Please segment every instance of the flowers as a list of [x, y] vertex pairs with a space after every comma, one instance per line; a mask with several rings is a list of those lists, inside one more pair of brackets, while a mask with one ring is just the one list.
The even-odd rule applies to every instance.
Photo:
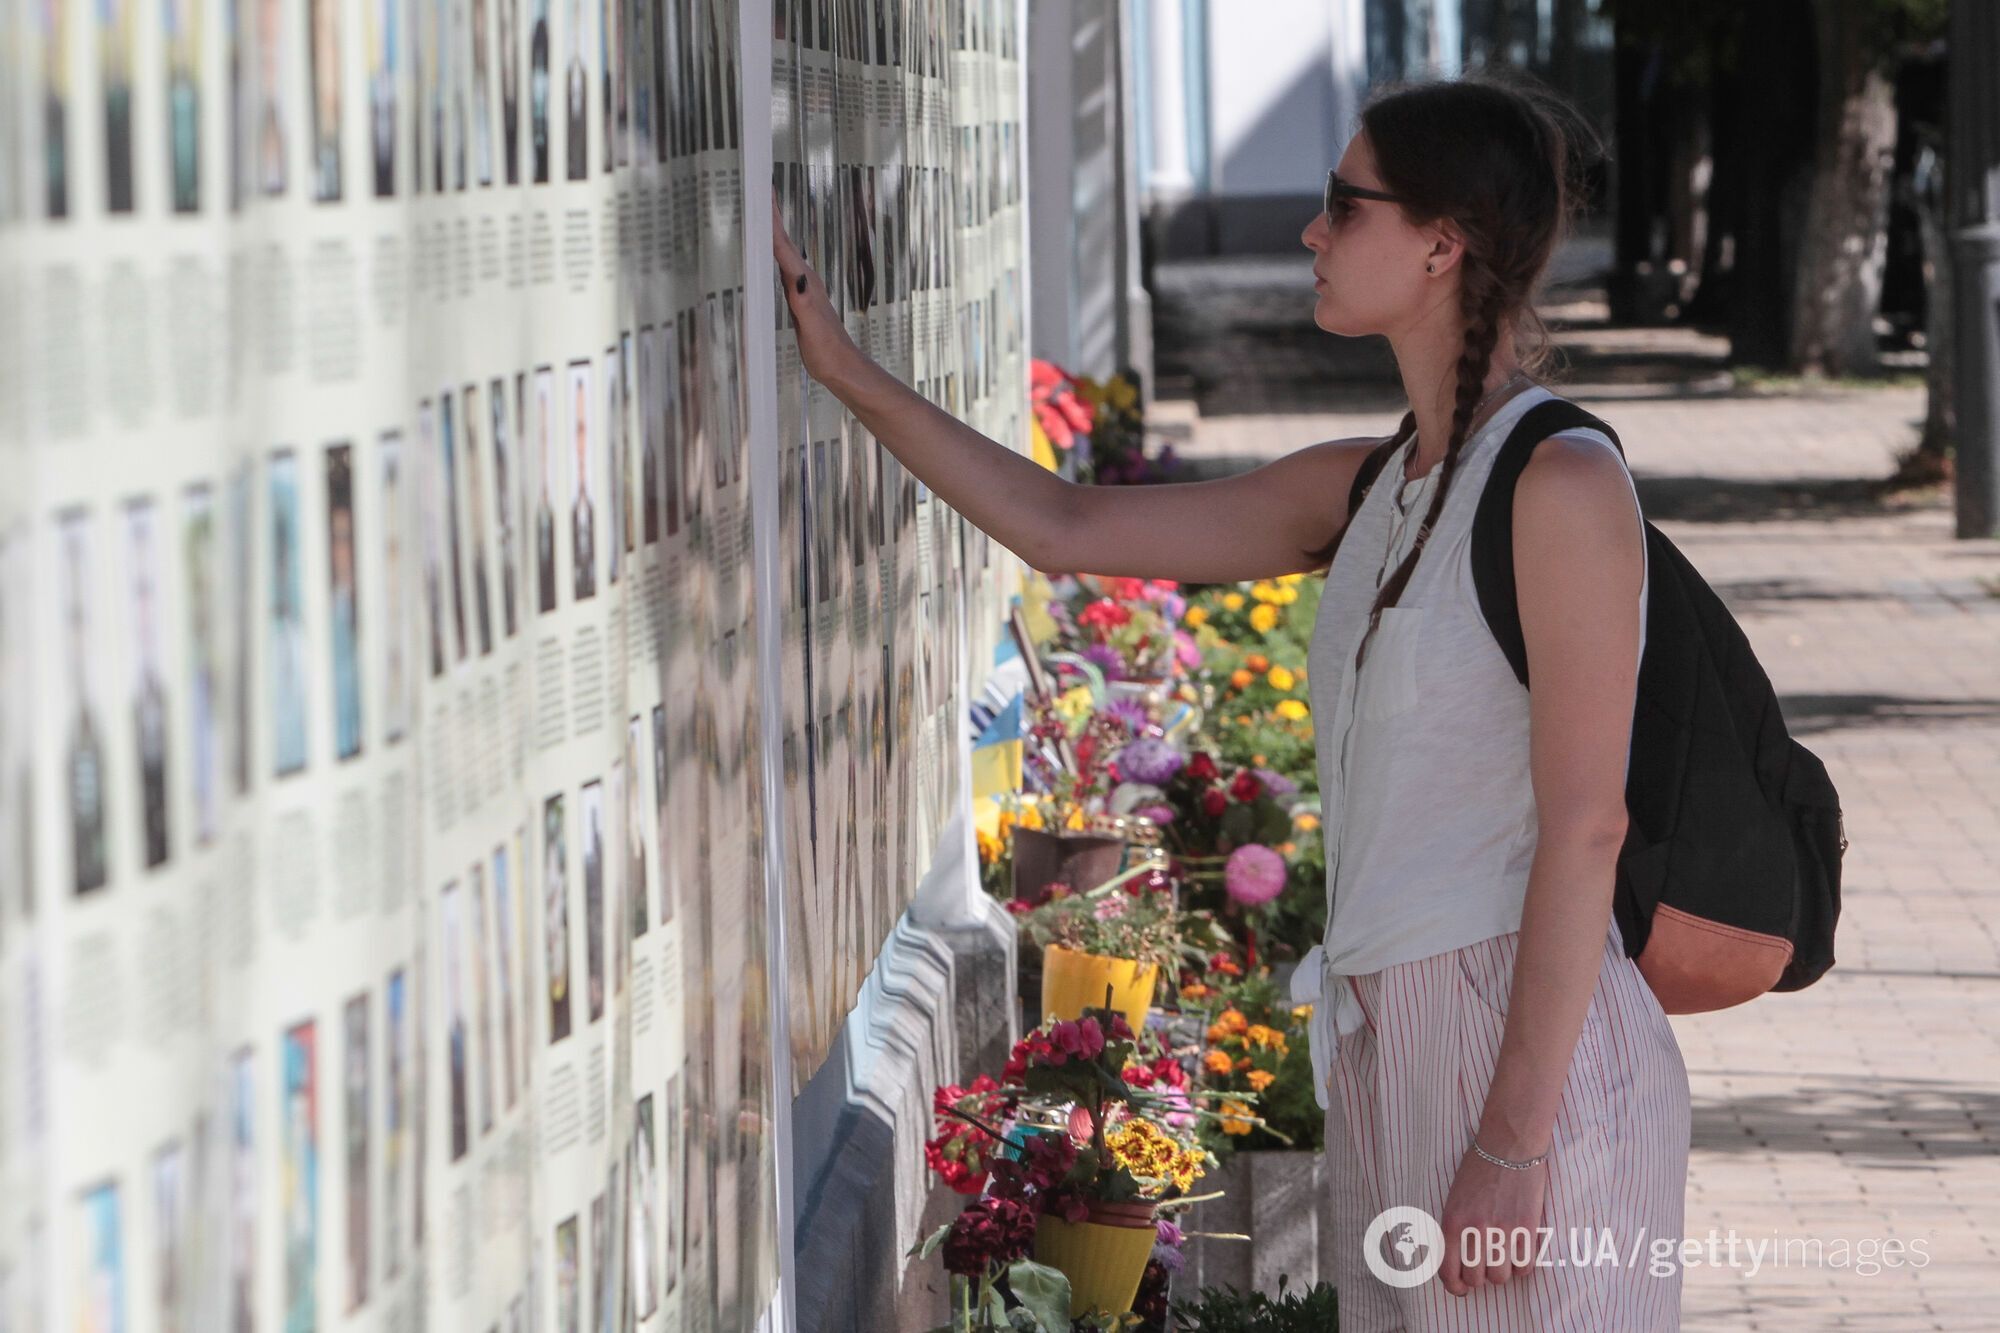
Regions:
[[1186, 764], [1186, 757], [1175, 747], [1164, 741], [1148, 737], [1142, 737], [1127, 744], [1118, 754], [1115, 761], [1121, 775], [1127, 780], [1162, 788], [1175, 777]]
[[1287, 869], [1283, 857], [1268, 847], [1252, 843], [1239, 847], [1230, 854], [1224, 870], [1225, 888], [1232, 899], [1247, 906], [1256, 906], [1270, 901], [1283, 892], [1287, 879]]
[[1249, 618], [1252, 628], [1261, 634], [1268, 634], [1278, 625], [1279, 613], [1275, 607], [1267, 603], [1261, 603], [1251, 610]]
[[1290, 670], [1282, 665], [1274, 665], [1267, 671], [1266, 680], [1274, 689], [1285, 692], [1291, 691], [1296, 683], [1296, 678]]
[[1297, 699], [1280, 700], [1273, 709], [1280, 718], [1290, 721], [1302, 721], [1310, 716], [1307, 703]]
[[946, 1271], [973, 1279], [983, 1276], [991, 1266], [1023, 1258], [1032, 1250], [1038, 1214], [1026, 1203], [1014, 1198], [984, 1197], [969, 1205], [952, 1225], [941, 1248]]

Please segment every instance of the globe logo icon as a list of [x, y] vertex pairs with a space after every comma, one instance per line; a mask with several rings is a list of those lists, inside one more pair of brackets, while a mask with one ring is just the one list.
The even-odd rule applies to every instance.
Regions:
[[1371, 1272], [1386, 1284], [1401, 1288], [1415, 1287], [1432, 1278], [1441, 1268], [1444, 1252], [1444, 1240], [1440, 1224], [1422, 1208], [1400, 1205], [1384, 1210], [1371, 1221], [1362, 1238], [1363, 1256]]

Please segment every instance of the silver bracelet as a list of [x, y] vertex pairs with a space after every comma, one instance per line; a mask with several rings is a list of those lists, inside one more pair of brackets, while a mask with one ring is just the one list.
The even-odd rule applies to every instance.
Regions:
[[1535, 1157], [1521, 1161], [1513, 1161], [1489, 1153], [1478, 1144], [1476, 1136], [1472, 1141], [1472, 1148], [1482, 1159], [1507, 1169], [1518, 1170], [1529, 1169], [1544, 1162], [1548, 1156], [1550, 1149], [1546, 1149]]

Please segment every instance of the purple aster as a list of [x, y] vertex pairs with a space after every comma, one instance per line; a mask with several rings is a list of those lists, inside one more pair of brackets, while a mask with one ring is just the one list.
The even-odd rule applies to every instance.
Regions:
[[1099, 710], [1101, 714], [1114, 718], [1125, 726], [1129, 734], [1135, 736], [1143, 735], [1151, 726], [1151, 720], [1144, 703], [1138, 698], [1121, 694], [1113, 698]]
[[1298, 790], [1297, 784], [1286, 776], [1265, 768], [1260, 768], [1252, 770], [1264, 785], [1267, 794], [1273, 797], [1282, 797], [1296, 794]]
[[1162, 788], [1179, 773], [1186, 761], [1185, 754], [1165, 741], [1148, 737], [1142, 737], [1129, 743], [1118, 752], [1117, 761], [1120, 773], [1126, 780]]
[[1083, 651], [1082, 656], [1102, 670], [1107, 680], [1117, 680], [1125, 678], [1125, 670], [1122, 658], [1116, 649], [1107, 644], [1094, 643], [1086, 646]]

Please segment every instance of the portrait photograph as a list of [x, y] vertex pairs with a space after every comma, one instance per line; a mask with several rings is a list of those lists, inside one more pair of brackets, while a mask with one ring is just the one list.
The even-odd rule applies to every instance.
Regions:
[[67, 4], [64, 0], [30, 0], [36, 20], [41, 74], [39, 96], [43, 212], [48, 220], [60, 220], [68, 217], [70, 166], [68, 119], [69, 94]]
[[[402, 7], [397, 0], [361, 0], [367, 61], [368, 121], [375, 197], [392, 198], [396, 192], [396, 169], [397, 117]], [[420, 124], [420, 117], [413, 117], [413, 126]]]
[[677, 1289], [679, 1275], [687, 1257], [685, 1216], [688, 1192], [685, 1187], [685, 1157], [683, 1084], [682, 1071], [677, 1069], [667, 1080], [662, 1108], [661, 1129], [665, 1167], [661, 1192], [664, 1203], [661, 1217], [663, 1266], [662, 1295], [670, 1295]]
[[106, 210], [113, 214], [131, 213], [134, 207], [134, 148], [135, 6], [138, 0], [93, 0], [98, 20], [98, 70], [102, 99], [104, 161], [106, 173]]
[[285, 1333], [312, 1333], [317, 1329], [318, 1227], [318, 1117], [316, 1069], [316, 1027], [310, 1020], [284, 1030], [282, 1047], [281, 1158], [280, 1209], [283, 1257], [283, 1305]]
[[341, 0], [306, 0], [310, 29], [311, 175], [315, 202], [338, 202], [342, 196], [341, 120], [342, 116], [342, 59]]
[[600, 82], [602, 93], [603, 119], [601, 138], [602, 171], [609, 173], [622, 158], [619, 151], [619, 104], [622, 94], [622, 73], [624, 49], [622, 22], [624, 0], [596, 0]]
[[659, 921], [664, 926], [674, 920], [674, 878], [668, 853], [667, 794], [668, 743], [666, 710], [664, 705], [654, 705], [651, 714], [652, 752], [654, 783], [654, 817], [657, 830], [658, 879], [660, 888]]
[[494, 641], [489, 570], [487, 514], [488, 495], [483, 482], [484, 463], [478, 433], [481, 410], [479, 386], [469, 383], [463, 389], [464, 429], [464, 496], [469, 518], [468, 533], [470, 552], [471, 595], [474, 603], [473, 618], [480, 656], [491, 655]]
[[644, 936], [648, 930], [650, 888], [648, 884], [645, 844], [643, 834], [646, 824], [645, 781], [639, 758], [643, 751], [644, 718], [636, 714], [629, 719], [623, 768], [628, 777], [625, 796], [626, 856], [626, 891], [629, 902], [629, 919], [627, 929], [632, 940]]
[[403, 1182], [409, 1151], [410, 1101], [413, 1086], [410, 1053], [410, 1021], [405, 968], [398, 967], [388, 974], [384, 988], [387, 1067], [383, 1121], [384, 1127], [382, 1208], [384, 1247], [384, 1281], [393, 1281], [401, 1275], [404, 1238]]
[[545, 366], [535, 370], [535, 410], [533, 416], [538, 483], [533, 521], [536, 557], [538, 614], [553, 612], [557, 604], [556, 533], [554, 506], [561, 494], [558, 469], [560, 461], [555, 442], [556, 403], [553, 369]]
[[[190, 1184], [186, 1151], [177, 1137], [155, 1151], [151, 1163], [153, 1206], [152, 1280], [155, 1327], [162, 1333], [189, 1333], [188, 1313], [194, 1292], [189, 1269], [189, 1235]], [[198, 1171], [193, 1182], [197, 1188], [202, 1183]]]
[[498, 990], [501, 1104], [506, 1111], [514, 1110], [517, 1099], [517, 991], [514, 966], [517, 943], [516, 909], [508, 849], [504, 843], [494, 849], [491, 860], [495, 930], [495, 959]]
[[494, 0], [496, 14], [501, 134], [500, 138], [504, 180], [509, 186], [519, 184], [520, 142], [520, 91], [519, 0]]
[[442, 596], [442, 576], [443, 516], [440, 511], [440, 468], [437, 457], [435, 420], [429, 400], [423, 400], [418, 409], [422, 514], [423, 562], [423, 594], [431, 677], [443, 674], [445, 667]]
[[408, 658], [409, 624], [407, 616], [405, 557], [409, 512], [400, 433], [392, 431], [384, 433], [378, 443], [381, 483], [378, 522], [382, 532], [382, 611], [379, 637], [383, 645], [383, 687], [382, 707], [385, 743], [394, 744], [407, 734], [412, 683]]
[[578, 1234], [578, 1218], [574, 1214], [556, 1225], [554, 1241], [554, 1263], [555, 1333], [582, 1333], [581, 1325]]
[[206, 483], [197, 483], [184, 491], [182, 507], [182, 549], [188, 676], [190, 770], [195, 841], [198, 846], [209, 846], [219, 829], [221, 792], [221, 669], [218, 638], [217, 521], [212, 491]]
[[643, 542], [650, 546], [658, 541], [660, 533], [661, 484], [660, 463], [660, 415], [665, 401], [660, 391], [663, 377], [657, 377], [657, 329], [649, 324], [642, 329], [638, 338], [636, 391], [640, 428], [641, 462], [640, 472]]
[[246, 457], [230, 474], [226, 490], [228, 558], [224, 565], [228, 599], [231, 643], [227, 743], [232, 793], [240, 797], [248, 792], [253, 763], [252, 671], [246, 665], [251, 661], [255, 613], [251, 589], [253, 528], [252, 503], [256, 464]]
[[514, 465], [513, 440], [507, 417], [507, 399], [504, 380], [495, 377], [489, 387], [494, 466], [494, 503], [497, 517], [502, 632], [508, 638], [517, 633], [518, 560], [518, 530], [516, 496], [517, 478]]
[[165, 864], [169, 856], [168, 732], [169, 720], [160, 634], [163, 609], [157, 581], [160, 569], [156, 537], [157, 508], [150, 498], [129, 502], [124, 509], [128, 581], [133, 735], [138, 759], [141, 863], [150, 870]]
[[369, 1291], [371, 1228], [370, 1155], [370, 1070], [369, 997], [365, 991], [350, 997], [343, 1009], [343, 1135], [345, 1187], [345, 1310], [350, 1315], [358, 1312], [367, 1301]]
[[601, 1192], [591, 1199], [589, 1207], [589, 1234], [590, 1264], [589, 1268], [590, 1312], [589, 1333], [616, 1333], [609, 1296], [607, 1264], [608, 1219], [606, 1194]]
[[167, 173], [173, 212], [194, 213], [200, 209], [201, 85], [203, 0], [161, 0], [166, 60]]
[[549, 181], [550, 148], [549, 125], [551, 63], [551, 36], [548, 0], [526, 0], [530, 8], [529, 59], [529, 110], [531, 170], [531, 183], [541, 184]]
[[329, 445], [326, 451], [326, 478], [328, 517], [329, 591], [328, 608], [330, 633], [332, 698], [336, 758], [343, 762], [360, 754], [363, 747], [362, 672], [360, 652], [356, 524], [354, 511], [353, 448], [348, 443]]
[[670, 539], [679, 533], [682, 523], [682, 481], [680, 455], [686, 444], [682, 437], [679, 401], [680, 383], [677, 362], [678, 341], [675, 324], [662, 322], [657, 334], [658, 343], [653, 364], [656, 385], [655, 410], [661, 435], [661, 465], [664, 475], [664, 498], [662, 503], [665, 535]]
[[659, 1193], [654, 1116], [654, 1097], [649, 1093], [640, 1097], [636, 1103], [628, 1180], [631, 1192], [629, 1264], [634, 1316], [643, 1322], [656, 1311], [658, 1294], [657, 1254], [660, 1235], [656, 1220]]
[[547, 797], [543, 814], [543, 842], [544, 952], [550, 1013], [550, 1041], [552, 1045], [569, 1037], [573, 1023], [568, 915], [565, 812], [563, 795]]
[[60, 598], [64, 623], [63, 678], [69, 694], [65, 712], [65, 787], [69, 810], [73, 892], [80, 896], [106, 887], [109, 861], [106, 779], [106, 738], [97, 708], [94, 673], [99, 658], [92, 625], [93, 522], [89, 511], [78, 507], [58, 516]]
[[462, 552], [460, 457], [457, 426], [458, 422], [456, 395], [448, 388], [439, 395], [439, 457], [442, 463], [446, 575], [450, 600], [456, 660], [463, 662], [469, 655]]
[[470, 88], [470, 62], [468, 56], [471, 40], [467, 0], [448, 0], [448, 23], [445, 49], [450, 120], [449, 131], [452, 188], [461, 192], [468, 187], [468, 159], [471, 151]]
[[256, 1278], [258, 1181], [256, 1163], [254, 1051], [246, 1046], [234, 1051], [228, 1067], [226, 1093], [229, 1143], [225, 1233], [227, 1329], [232, 1333], [255, 1333], [257, 1297]]
[[583, 0], [563, 0], [565, 19], [565, 49], [568, 55], [564, 73], [566, 93], [566, 176], [571, 181], [587, 179], [589, 174], [588, 129], [591, 112], [588, 77], [584, 60]]
[[607, 585], [614, 585], [618, 582], [627, 545], [626, 469], [620, 451], [620, 385], [622, 378], [618, 348], [606, 349], [603, 360], [603, 375], [605, 412], [601, 420], [601, 434], [609, 454], [606, 472], [609, 489], [607, 510], [610, 526], [606, 547]]
[[637, 512], [642, 500], [635, 477], [630, 423], [632, 418], [634, 357], [633, 337], [628, 332], [621, 337], [615, 396], [612, 403], [613, 423], [612, 436], [619, 478], [621, 546], [628, 555], [634, 551], [639, 532]]
[[79, 1333], [125, 1333], [127, 1327], [126, 1266], [119, 1188], [114, 1179], [85, 1188], [78, 1196], [79, 1267], [74, 1305]]
[[281, 0], [235, 0], [239, 4], [254, 5], [255, 78], [254, 120], [252, 130], [258, 190], [266, 196], [283, 195], [287, 184], [284, 94], [281, 71], [284, 67], [283, 38], [284, 7]]
[[585, 895], [586, 963], [588, 1005], [588, 1021], [595, 1022], [603, 1017], [606, 992], [604, 937], [605, 918], [603, 846], [603, 783], [595, 780], [583, 785], [580, 799], [582, 847], [582, 869]]
[[489, 949], [487, 887], [484, 861], [476, 861], [470, 866], [471, 915], [466, 963], [470, 973], [473, 1017], [476, 1024], [476, 1071], [475, 1078], [479, 1131], [482, 1136], [490, 1132], [494, 1122], [494, 1074]]
[[445, 883], [440, 898], [440, 914], [443, 967], [442, 979], [447, 1038], [450, 1162], [457, 1163], [469, 1149], [471, 1131], [469, 1073], [470, 1056], [465, 973], [468, 963], [465, 934], [465, 906], [457, 879]]
[[491, 74], [491, 45], [488, 13], [491, 0], [471, 0], [471, 52], [472, 149], [474, 176], [480, 187], [490, 186], [493, 181], [494, 136], [492, 119], [493, 81]]
[[579, 601], [594, 597], [596, 589], [595, 510], [592, 483], [594, 479], [590, 417], [592, 363], [586, 360], [571, 363], [569, 367], [570, 436], [571, 448], [571, 514], [573, 597]]
[[624, 758], [612, 760], [607, 779], [606, 820], [609, 826], [606, 837], [610, 859], [604, 866], [607, 883], [605, 893], [605, 925], [609, 943], [608, 976], [611, 996], [622, 995], [628, 963], [629, 913], [626, 896], [629, 890], [621, 828], [625, 806], [627, 784]]
[[268, 582], [270, 602], [267, 629], [273, 768], [279, 778], [303, 771], [307, 762], [307, 638], [303, 604], [302, 537], [297, 455], [287, 449], [273, 452], [269, 457], [267, 479], [270, 516]]
[[641, 0], [635, 6], [632, 52], [630, 58], [632, 89], [633, 160], [640, 164], [653, 163], [657, 155], [655, 132], [654, 93], [658, 35], [662, 20], [653, 4]]

